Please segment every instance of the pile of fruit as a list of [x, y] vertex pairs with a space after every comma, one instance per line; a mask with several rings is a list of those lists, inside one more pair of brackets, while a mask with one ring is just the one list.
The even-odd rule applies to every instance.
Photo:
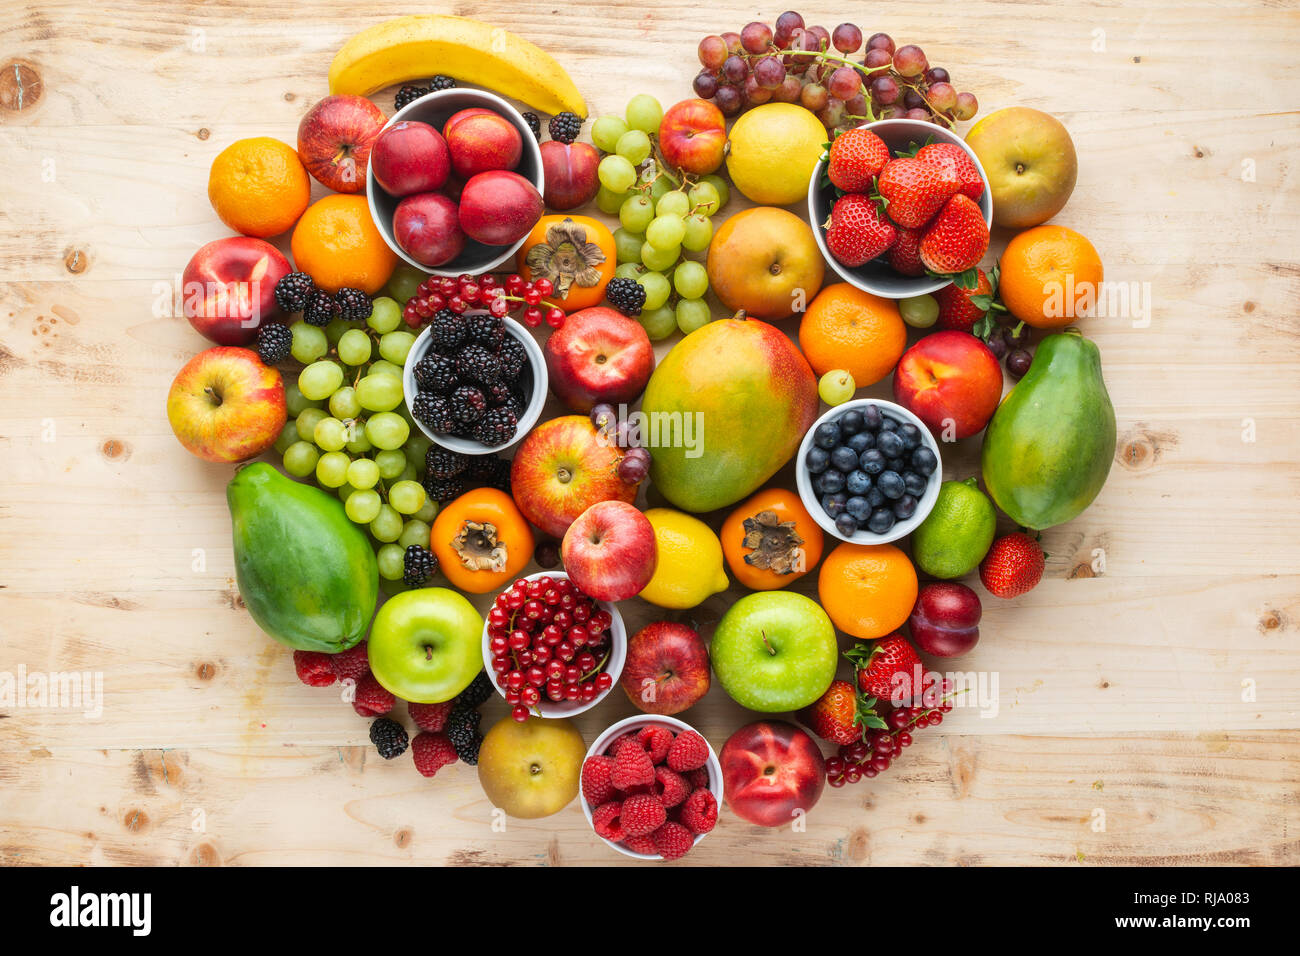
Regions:
[[[265, 136], [231, 143], [212, 160], [207, 191], [215, 214], [237, 234], [201, 246], [183, 270], [182, 312], [211, 345], [180, 369], [167, 396], [167, 417], [182, 446], [206, 461], [237, 466], [227, 488], [238, 589], [256, 625], [289, 648], [303, 684], [341, 688], [384, 760], [410, 753], [426, 777], [453, 763], [474, 764], [487, 799], [514, 818], [547, 817], [581, 797], [596, 833], [629, 853], [675, 860], [714, 828], [721, 807], [752, 825], [786, 826], [831, 788], [877, 776], [964, 701], [963, 689], [932, 669], [977, 647], [983, 600], [1024, 597], [1045, 573], [1040, 533], [1078, 517], [1102, 491], [1114, 456], [1117, 429], [1096, 346], [1079, 332], [1104, 279], [1099, 254], [1081, 234], [1053, 222], [1074, 188], [1077, 160], [1068, 131], [1045, 112], [1007, 106], [962, 133], [977, 104], [919, 49], [846, 23], [829, 32], [792, 12], [701, 40], [694, 97], [668, 106], [644, 93], [590, 123], [577, 86], [553, 57], [522, 38], [475, 20], [426, 14], [378, 23], [346, 42], [330, 67], [330, 93], [304, 114], [295, 147]], [[756, 716], [714, 751], [699, 733], [674, 718], [710, 693], [714, 686]], [[633, 732], [611, 727], [592, 751], [567, 715], [603, 706], [616, 685], [642, 716]], [[978, 473], [944, 473], [945, 447], [980, 441]], [[722, 614], [707, 641], [681, 615], [711, 599]], [[883, 296], [871, 279], [885, 269], [893, 279], [938, 291]], [[934, 123], [924, 142], [895, 142], [896, 118]], [[991, 263], [987, 203], [994, 223], [1016, 233]], [[483, 732], [480, 713], [498, 695], [508, 711]], [[403, 117], [392, 122], [374, 95], [392, 88]], [[657, 618], [627, 636], [623, 613]], [[861, 394], [889, 379], [893, 403]], [[755, 205], [727, 216], [732, 189]], [[548, 394], [566, 411], [537, 417]], [[332, 192], [312, 203], [312, 178]], [[485, 595], [486, 616], [465, 595]]]

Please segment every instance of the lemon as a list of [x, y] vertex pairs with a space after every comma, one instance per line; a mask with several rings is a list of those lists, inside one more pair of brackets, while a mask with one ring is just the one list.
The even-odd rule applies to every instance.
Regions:
[[730, 585], [723, 568], [722, 546], [716, 534], [703, 522], [682, 512], [668, 508], [651, 508], [644, 513], [654, 529], [658, 551], [657, 565], [654, 575], [638, 596], [653, 604], [670, 609], [685, 609], [695, 607], [710, 596], [726, 589]]
[[828, 136], [825, 128], [812, 112], [791, 103], [768, 103], [749, 110], [734, 123], [729, 140], [728, 171], [735, 186], [748, 198], [758, 204], [780, 206], [790, 205], [806, 197], [813, 172], [824, 151]]

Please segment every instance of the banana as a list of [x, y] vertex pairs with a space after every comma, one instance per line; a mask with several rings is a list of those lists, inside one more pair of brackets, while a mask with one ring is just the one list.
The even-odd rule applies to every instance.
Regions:
[[555, 59], [534, 44], [506, 30], [473, 19], [443, 15], [413, 15], [383, 21], [352, 36], [337, 53], [328, 72], [330, 93], [368, 96], [385, 87], [442, 74], [485, 87], [552, 115], [568, 110], [585, 119], [587, 107], [573, 80]]

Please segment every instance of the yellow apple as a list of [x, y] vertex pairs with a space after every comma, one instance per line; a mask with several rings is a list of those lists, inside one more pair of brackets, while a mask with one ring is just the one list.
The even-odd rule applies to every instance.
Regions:
[[996, 225], [1019, 229], [1038, 225], [1050, 219], [1063, 208], [1073, 192], [1077, 175], [1077, 157], [1069, 132], [1054, 116], [1032, 108], [1012, 107], [996, 111], [975, 124], [966, 135], [966, 142], [980, 160], [988, 177], [992, 195], [994, 221]]
[[567, 806], [577, 795], [586, 748], [581, 734], [568, 719], [547, 719], [531, 716], [524, 722], [517, 722], [511, 717], [502, 718], [486, 734], [480, 748], [478, 766], [480, 784], [491, 803], [511, 817], [531, 819], [552, 815]]

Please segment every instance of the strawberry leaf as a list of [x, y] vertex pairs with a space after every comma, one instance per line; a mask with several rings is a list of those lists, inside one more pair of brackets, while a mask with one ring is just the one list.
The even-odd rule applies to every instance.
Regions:
[[978, 338], [986, 342], [990, 341], [992, 335], [996, 328], [996, 324], [991, 315], [986, 314], [974, 323], [972, 330], [972, 334]]
[[974, 267], [953, 276], [953, 282], [959, 288], [965, 290], [970, 290], [978, 287], [978, 269]]
[[981, 294], [968, 297], [971, 304], [987, 313], [992, 308], [993, 302], [991, 295]]

